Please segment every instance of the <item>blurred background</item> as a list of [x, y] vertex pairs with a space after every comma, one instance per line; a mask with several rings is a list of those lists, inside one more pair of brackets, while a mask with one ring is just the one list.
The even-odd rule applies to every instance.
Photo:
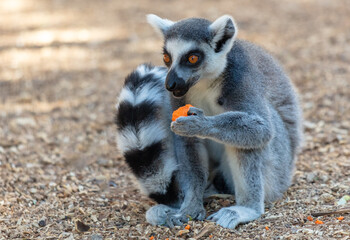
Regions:
[[[106, 0], [0, 0], [0, 239], [26, 238], [101, 239], [108, 236], [112, 239], [143, 238], [153, 236], [157, 238], [173, 237], [179, 229], [172, 230], [152, 227], [145, 223], [144, 213], [153, 203], [141, 194], [128, 169], [116, 151], [114, 139], [115, 128], [113, 124], [114, 104], [125, 76], [140, 63], [151, 62], [156, 65], [162, 65], [162, 40], [145, 21], [145, 14], [152, 13], [175, 21], [190, 17], [201, 17], [214, 20], [224, 14], [230, 14], [235, 18], [239, 29], [238, 37], [261, 45], [276, 57], [282, 64], [299, 90], [304, 111], [305, 123], [305, 147], [299, 158], [294, 183], [284, 198], [276, 203], [274, 208], [268, 209], [265, 217], [280, 215], [278, 227], [270, 223], [270, 231], [265, 230], [266, 223], [256, 222], [241, 226], [236, 230], [223, 230], [218, 227], [212, 234], [215, 239], [256, 236], [268, 237], [279, 236], [283, 237], [304, 235], [310, 233], [302, 223], [310, 211], [331, 209], [344, 195], [349, 194], [350, 170], [350, 0], [270, 0], [266, 1], [250, 0], [215, 0], [210, 1], [150, 0], [134, 1]], [[206, 203], [206, 209], [211, 213], [225, 205], [232, 204], [234, 199], [213, 199]], [[323, 236], [342, 235], [343, 225], [336, 225], [329, 228], [318, 227]], [[208, 223], [193, 223], [193, 230], [182, 237], [192, 237]], [[78, 219], [88, 226], [90, 230], [79, 229]]]

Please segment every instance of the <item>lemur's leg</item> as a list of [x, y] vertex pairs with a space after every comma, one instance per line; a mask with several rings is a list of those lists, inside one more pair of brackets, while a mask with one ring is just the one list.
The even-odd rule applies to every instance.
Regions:
[[228, 146], [226, 151], [227, 155], [227, 161], [232, 173], [232, 177], [234, 181], [235, 194], [236, 198], [236, 206], [226, 207], [211, 215], [208, 219], [216, 222], [223, 227], [234, 229], [239, 223], [243, 223], [251, 221], [259, 217], [264, 211], [264, 186], [262, 172], [262, 164], [265, 160], [264, 159], [267, 155], [265, 150], [238, 150]]
[[206, 213], [203, 204], [203, 197], [208, 175], [208, 155], [202, 140], [197, 138], [190, 138], [178, 136], [175, 136], [175, 145], [176, 153], [179, 165], [179, 170], [177, 174], [179, 185], [183, 193], [184, 198], [179, 211], [174, 214], [169, 214], [167, 221], [167, 226], [172, 227], [175, 225], [181, 225], [186, 222], [191, 218], [195, 220], [204, 220]]
[[207, 150], [209, 157], [209, 173], [207, 186], [204, 194], [204, 198], [210, 197], [211, 195], [218, 194], [234, 194], [234, 186], [233, 182], [232, 175], [226, 161], [225, 145], [208, 139], [205, 142], [205, 146]]
[[191, 108], [189, 112], [195, 115], [177, 119], [177, 121], [172, 123], [172, 130], [176, 133], [180, 135], [211, 139], [226, 144], [226, 158], [233, 177], [235, 195], [236, 195], [237, 206], [227, 207], [208, 217], [224, 227], [233, 228], [237, 226], [237, 224], [247, 222], [257, 218], [264, 212], [264, 186], [262, 172], [262, 163], [266, 164], [266, 162], [269, 157], [269, 142], [273, 134], [273, 129], [267, 116], [262, 117], [257, 114], [236, 111], [228, 112], [214, 116], [205, 116], [202, 110], [195, 108]]
[[151, 208], [147, 212], [146, 217], [149, 222], [156, 225], [165, 224], [167, 215], [176, 212], [176, 208], [180, 207], [182, 198], [176, 175], [178, 167], [174, 149], [173, 134], [170, 130], [171, 114], [172, 110], [168, 93], [164, 87], [164, 79], [166, 75], [166, 69], [158, 67], [153, 67], [146, 65], [141, 65], [132, 73], [126, 78], [125, 83], [118, 100], [115, 121], [118, 129], [117, 134], [117, 146], [134, 174], [137, 178], [143, 192], [161, 204]]

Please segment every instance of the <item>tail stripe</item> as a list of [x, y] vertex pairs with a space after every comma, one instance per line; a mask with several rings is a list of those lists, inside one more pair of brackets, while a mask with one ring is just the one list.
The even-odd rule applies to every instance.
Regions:
[[121, 92], [119, 96], [118, 102], [116, 106], [116, 107], [118, 111], [119, 105], [119, 103], [125, 102], [129, 102], [130, 104], [134, 104], [135, 100], [135, 98], [134, 94], [128, 87], [124, 87]]
[[148, 101], [144, 101], [139, 104], [135, 106], [134, 106], [129, 102], [122, 102], [119, 104], [118, 113], [117, 111], [115, 122], [120, 130], [128, 126], [133, 126], [137, 129], [138, 128], [140, 123], [146, 124], [156, 117], [158, 113], [158, 111], [152, 103]]
[[164, 90], [159, 85], [159, 83], [155, 84], [147, 84], [137, 91], [135, 93], [136, 98], [135, 101], [135, 105], [142, 103], [144, 101], [161, 102], [162, 100]]
[[143, 149], [149, 145], [166, 138], [167, 136], [164, 128], [161, 124], [160, 122], [154, 122], [151, 124], [146, 124], [139, 129], [139, 135], [140, 145], [140, 149]]
[[165, 193], [153, 193], [148, 196], [153, 199], [160, 204], [167, 204], [167, 205], [175, 203], [179, 200], [179, 187], [174, 175], [173, 175], [169, 184], [166, 189]]
[[136, 149], [130, 150], [124, 153], [124, 156], [127, 162], [134, 173], [137, 177], [143, 176], [148, 173], [149, 174], [153, 173], [152, 172], [151, 166], [155, 167], [158, 165], [157, 162], [158, 160], [159, 164], [162, 160], [160, 156], [163, 151], [163, 146], [162, 142], [157, 142], [150, 145], [144, 149], [142, 150]]
[[128, 128], [124, 128], [122, 131], [118, 131], [117, 138], [116, 137], [118, 147], [122, 153], [123, 153], [131, 149], [136, 148], [138, 147], [139, 143], [136, 131], [136, 129], [131, 127], [126, 127]]

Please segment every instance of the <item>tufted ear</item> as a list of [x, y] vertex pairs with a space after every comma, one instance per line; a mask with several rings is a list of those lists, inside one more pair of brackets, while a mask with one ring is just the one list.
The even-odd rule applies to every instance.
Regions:
[[147, 16], [147, 20], [150, 25], [158, 32], [162, 34], [164, 36], [167, 31], [174, 23], [174, 22], [167, 19], [163, 19], [153, 14], [148, 14]]
[[224, 15], [213, 22], [209, 27], [209, 31], [213, 33], [212, 45], [215, 50], [215, 52], [219, 52], [223, 51], [228, 52], [231, 48], [238, 31], [237, 27], [232, 17], [228, 15]]

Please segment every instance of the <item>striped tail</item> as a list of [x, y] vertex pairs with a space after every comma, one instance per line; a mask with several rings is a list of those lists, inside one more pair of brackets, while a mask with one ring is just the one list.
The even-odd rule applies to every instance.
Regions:
[[116, 108], [115, 122], [117, 126], [117, 146], [134, 174], [137, 177], [143, 191], [160, 203], [168, 204], [177, 200], [178, 188], [173, 174], [177, 167], [172, 139], [172, 132], [170, 131], [171, 113], [171, 105], [169, 95], [164, 86], [164, 83], [167, 72], [166, 68], [158, 67], [154, 67], [145, 64], [140, 66], [125, 79], [125, 84], [120, 94]]

